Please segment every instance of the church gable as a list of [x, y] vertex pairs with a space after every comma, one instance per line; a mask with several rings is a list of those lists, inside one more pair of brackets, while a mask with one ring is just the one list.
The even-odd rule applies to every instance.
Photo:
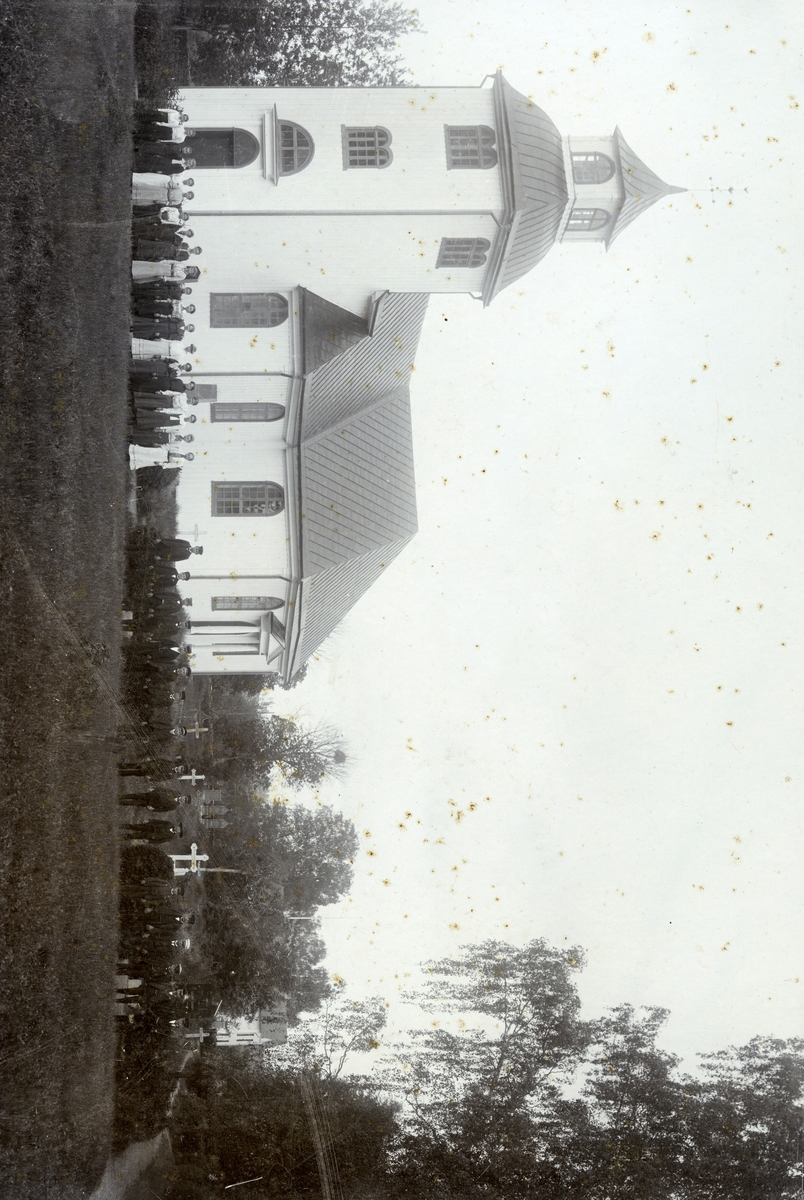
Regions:
[[325, 429], [336, 428], [356, 413], [371, 406], [380, 396], [407, 384], [411, 373], [429, 297], [425, 294], [411, 293], [389, 293], [383, 300], [371, 335], [313, 372], [306, 380], [301, 421], [301, 438], [305, 440], [315, 437]]

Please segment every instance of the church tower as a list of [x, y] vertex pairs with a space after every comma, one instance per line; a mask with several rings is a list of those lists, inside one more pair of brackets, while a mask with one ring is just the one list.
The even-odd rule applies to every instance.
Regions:
[[610, 137], [563, 137], [543, 109], [517, 91], [498, 72], [491, 88], [368, 88], [188, 89], [185, 103], [194, 132], [194, 200], [187, 210], [210, 272], [249, 272], [277, 291], [303, 285], [363, 317], [369, 313], [369, 297], [375, 292], [474, 293], [487, 304], [504, 288], [533, 268], [556, 241], [601, 241], [607, 246], [638, 216], [659, 199], [683, 190], [664, 184], [629, 148], [618, 128]]

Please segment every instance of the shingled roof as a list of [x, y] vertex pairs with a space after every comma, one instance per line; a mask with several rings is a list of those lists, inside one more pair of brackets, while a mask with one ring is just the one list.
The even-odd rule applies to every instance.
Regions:
[[298, 446], [301, 580], [293, 615], [285, 673], [288, 678], [312, 655], [416, 533], [417, 521], [410, 404], [408, 383], [428, 296], [392, 293], [386, 296], [372, 336], [367, 337], [314, 372], [305, 382]]
[[625, 141], [618, 126], [614, 132], [615, 151], [619, 159], [625, 196], [621, 207], [607, 233], [605, 240], [607, 248], [619, 234], [639, 216], [660, 199], [672, 194], [683, 193], [686, 189], [666, 184], [638, 158]]
[[494, 105], [503, 192], [506, 210], [502, 225], [491, 251], [482, 290], [484, 304], [488, 305], [499, 292], [533, 268], [547, 253], [553, 244], [568, 200], [561, 135], [547, 114], [532, 101], [515, 90], [498, 71], [494, 81]]

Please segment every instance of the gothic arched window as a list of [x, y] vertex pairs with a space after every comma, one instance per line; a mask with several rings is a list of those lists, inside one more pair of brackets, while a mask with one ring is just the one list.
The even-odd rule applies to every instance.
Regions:
[[210, 293], [210, 328], [250, 328], [254, 327], [273, 328], [284, 323], [288, 317], [288, 300], [281, 295], [274, 293]]
[[294, 174], [304, 169], [312, 159], [314, 152], [314, 143], [308, 132], [295, 123], [283, 120], [278, 122], [278, 152], [277, 157], [279, 174], [283, 176]]
[[258, 482], [212, 482], [212, 516], [243, 516], [264, 517], [282, 513], [285, 504], [283, 487], [277, 483], [268, 481]]
[[576, 184], [601, 184], [612, 178], [615, 171], [615, 163], [608, 155], [598, 152], [585, 153], [573, 152], [571, 156], [573, 179]]
[[350, 127], [342, 126], [343, 169], [368, 168], [381, 169], [387, 167], [394, 157], [389, 147], [392, 139], [389, 131], [383, 127]]
[[498, 160], [494, 146], [496, 135], [492, 127], [482, 126], [445, 126], [447, 165], [448, 169], [488, 169], [496, 165]]
[[206, 128], [196, 130], [191, 140], [192, 154], [198, 169], [211, 168], [241, 168], [253, 163], [260, 153], [260, 144], [256, 136], [245, 130], [237, 128]]
[[600, 229], [606, 226], [610, 220], [610, 215], [606, 210], [598, 208], [573, 208], [567, 226], [567, 232], [580, 231], [591, 231]]

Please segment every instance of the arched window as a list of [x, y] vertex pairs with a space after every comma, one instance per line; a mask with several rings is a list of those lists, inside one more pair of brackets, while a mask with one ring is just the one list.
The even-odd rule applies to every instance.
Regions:
[[282, 512], [284, 508], [284, 490], [278, 483], [266, 481], [260, 482], [221, 482], [212, 483], [212, 515], [233, 517], [238, 516], [263, 517], [274, 515]]
[[193, 156], [199, 169], [212, 168], [241, 168], [253, 163], [260, 153], [260, 144], [256, 136], [245, 130], [237, 128], [206, 128], [197, 130], [191, 140]]
[[597, 208], [574, 208], [571, 213], [567, 227], [567, 232], [578, 231], [589, 231], [601, 229], [610, 222], [610, 214], [605, 210]]
[[585, 153], [572, 152], [571, 156], [573, 179], [576, 184], [601, 184], [611, 179], [615, 171], [615, 162], [607, 155], [599, 152]]
[[445, 126], [447, 165], [448, 169], [489, 169], [497, 164], [497, 154], [494, 148], [496, 133], [490, 126]]
[[442, 238], [436, 264], [436, 268], [471, 268], [483, 265], [486, 261], [486, 256], [490, 248], [491, 243], [486, 238]]
[[386, 167], [391, 163], [393, 156], [389, 147], [392, 139], [389, 131], [382, 127], [342, 127], [343, 169], [368, 168], [381, 169]]
[[210, 293], [210, 328], [272, 328], [282, 324], [288, 319], [288, 301], [283, 295], [272, 293]]
[[312, 159], [314, 152], [314, 143], [309, 134], [300, 126], [292, 122], [282, 120], [278, 122], [278, 162], [279, 174], [284, 176], [297, 173], [305, 168]]

